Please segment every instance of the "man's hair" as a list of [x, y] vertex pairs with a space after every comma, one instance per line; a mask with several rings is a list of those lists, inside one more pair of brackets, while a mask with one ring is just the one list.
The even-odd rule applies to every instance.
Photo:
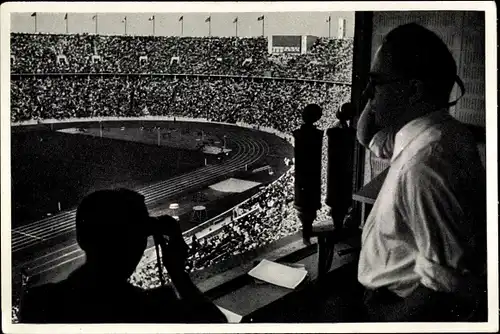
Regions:
[[426, 93], [431, 100], [437, 104], [445, 104], [447, 103], [457, 75], [457, 66], [454, 58], [445, 43], [433, 32], [415, 23], [408, 23], [400, 26], [394, 29], [387, 34], [384, 39], [382, 48], [387, 50], [391, 54], [393, 68], [398, 74], [408, 78], [419, 79], [423, 81], [426, 88]]
[[144, 200], [144, 196], [134, 191], [127, 189], [113, 189], [99, 190], [90, 194], [83, 199], [77, 209], [76, 216], [76, 227], [77, 241], [81, 248], [85, 251], [92, 249], [97, 249], [108, 246], [121, 237], [124, 239], [128, 236], [133, 235], [139, 236], [144, 234], [142, 230], [144, 225], [143, 223], [148, 216], [148, 212]]

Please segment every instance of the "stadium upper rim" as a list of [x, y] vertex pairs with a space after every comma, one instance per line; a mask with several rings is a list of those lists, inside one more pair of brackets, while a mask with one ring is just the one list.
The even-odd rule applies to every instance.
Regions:
[[[204, 38], [208, 39], [215, 38], [226, 38], [249, 39], [266, 39], [274, 35], [244, 36], [236, 36], [232, 35], [222, 36], [194, 36], [178, 35], [180, 36], [172, 35], [167, 35], [135, 34], [122, 34], [118, 33], [112, 34], [90, 32], [72, 33], [71, 32], [65, 33], [60, 33], [42, 32], [38, 31], [36, 32], [11, 32], [11, 34], [28, 35], [54, 35], [58, 36], [77, 35], [90, 35], [112, 37], [110, 36], [131, 37], [149, 37], [172, 38]], [[322, 36], [318, 36], [319, 39], [332, 40], [340, 39], [341, 38]], [[354, 37], [343, 37], [342, 40], [354, 40]], [[286, 34], [278, 34], [281, 36], [286, 36]], [[298, 34], [293, 34], [288, 36], [294, 36]]]

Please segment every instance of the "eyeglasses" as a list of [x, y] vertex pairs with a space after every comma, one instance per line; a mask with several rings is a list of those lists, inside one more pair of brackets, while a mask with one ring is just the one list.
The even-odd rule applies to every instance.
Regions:
[[375, 87], [390, 84], [402, 82], [409, 80], [407, 78], [397, 77], [387, 77], [380, 74], [378, 74], [372, 73], [374, 74], [370, 74], [370, 76], [368, 80], [368, 83], [365, 89], [362, 94], [363, 101], [366, 101], [373, 98], [375, 93]]

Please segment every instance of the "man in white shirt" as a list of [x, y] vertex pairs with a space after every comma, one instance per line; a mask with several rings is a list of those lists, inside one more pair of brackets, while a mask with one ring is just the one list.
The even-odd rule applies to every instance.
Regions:
[[458, 77], [456, 64], [446, 45], [432, 32], [416, 24], [408, 24], [396, 28], [387, 35], [375, 55], [365, 96], [367, 102], [357, 125], [358, 140], [379, 157], [390, 159], [390, 169], [371, 212], [363, 228], [361, 252], [358, 267], [358, 280], [366, 289], [364, 305], [370, 321], [467, 321], [473, 319], [472, 314], [477, 315], [479, 305], [484, 307], [486, 279], [486, 189], [485, 170], [481, 162], [476, 143], [466, 127], [449, 115], [449, 96], [456, 81], [463, 91], [463, 85]]

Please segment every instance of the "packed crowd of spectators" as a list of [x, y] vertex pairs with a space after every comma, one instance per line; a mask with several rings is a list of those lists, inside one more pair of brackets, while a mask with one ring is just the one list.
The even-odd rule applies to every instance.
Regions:
[[266, 37], [216, 37], [112, 36], [85, 34], [35, 34], [13, 33], [11, 37], [11, 73], [170, 73], [266, 76], [350, 82], [351, 78], [352, 52], [352, 39], [335, 39], [319, 38], [307, 54], [287, 56], [269, 56], [268, 51], [268, 41]]
[[350, 82], [352, 74], [353, 39], [337, 39], [319, 38], [312, 46], [309, 52], [297, 56], [284, 54], [271, 55], [269, 59], [271, 61], [270, 70], [274, 76], [281, 77], [304, 78], [311, 78], [319, 80], [324, 80], [342, 82]]
[[209, 120], [234, 123], [239, 122], [272, 128], [289, 134], [301, 124], [300, 112], [306, 104], [317, 103], [323, 107], [324, 116], [320, 127], [327, 128], [333, 124], [337, 108], [349, 98], [350, 86], [294, 81], [287, 81], [267, 79], [251, 80], [238, 78], [196, 77], [182, 77], [174, 79], [173, 77], [95, 77], [47, 77], [43, 78], [25, 77], [11, 81], [11, 121], [16, 122], [33, 120], [115, 116], [129, 117], [170, 115], [199, 118], [205, 118]]

